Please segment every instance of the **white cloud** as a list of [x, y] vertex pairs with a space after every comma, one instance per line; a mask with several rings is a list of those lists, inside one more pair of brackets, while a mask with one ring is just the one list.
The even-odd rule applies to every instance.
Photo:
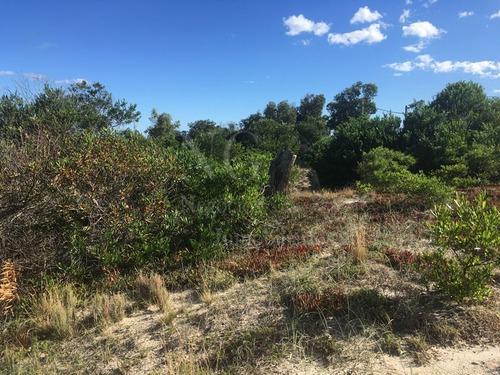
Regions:
[[420, 41], [418, 43], [406, 46], [403, 47], [403, 49], [409, 52], [419, 53], [427, 46], [428, 42]]
[[410, 10], [406, 10], [406, 8], [400, 16], [399, 19], [400, 24], [401, 23], [405, 23], [409, 17], [410, 15]]
[[402, 73], [393, 73], [394, 76], [399, 77], [403, 75]]
[[311, 39], [303, 39], [305, 40], [300, 40], [299, 43], [304, 46], [306, 46], [310, 45]]
[[403, 26], [402, 28], [403, 32], [403, 36], [416, 36], [423, 39], [427, 39], [438, 38], [441, 34], [445, 32], [445, 31], [441, 29], [437, 29], [433, 24], [427, 21], [423, 21], [421, 22], [417, 22], [413, 23], [408, 26]]
[[405, 0], [406, 5], [411, 5], [412, 4], [412, 0]]
[[420, 53], [422, 49], [416, 44], [412, 44], [414, 45], [410, 45], [402, 47], [405, 50], [409, 52]]
[[243, 82], [245, 83], [243, 84], [253, 84], [256, 82], [252, 80], [248, 80]]
[[30, 80], [37, 81], [46, 81], [48, 80], [48, 76], [43, 74], [30, 72], [31, 73], [23, 73], [23, 76]]
[[350, 21], [351, 24], [358, 23], [364, 23], [368, 22], [369, 23], [374, 22], [382, 18], [383, 16], [377, 11], [372, 12], [367, 5], [364, 7], [360, 7], [353, 17]]
[[500, 89], [495, 89], [494, 88], [493, 93], [500, 93]]
[[287, 18], [283, 18], [283, 24], [288, 28], [287, 35], [291, 36], [295, 36], [300, 34], [304, 32], [311, 32], [318, 36], [321, 36], [325, 34], [330, 30], [330, 26], [324, 22], [320, 22], [316, 23], [306, 18], [301, 14], [298, 16], [293, 15]]
[[0, 76], [5, 75], [14, 75], [14, 72], [12, 71], [0, 71]]
[[431, 5], [437, 2], [439, 0], [428, 0], [427, 2], [423, 4], [423, 7], [427, 8]]
[[429, 55], [420, 55], [414, 60], [401, 63], [393, 63], [384, 65], [398, 72], [410, 72], [417, 68], [424, 70], [430, 70], [437, 73], [462, 72], [468, 74], [477, 75], [484, 78], [500, 78], [500, 62], [488, 61], [471, 62], [469, 61], [453, 61], [449, 60], [443, 61], [437, 61]]
[[491, 15], [489, 18], [492, 19], [496, 18], [500, 18], [500, 10], [496, 13]]
[[470, 11], [461, 11], [463, 12], [459, 12], [458, 17], [461, 18], [468, 17], [474, 15], [474, 12]]
[[347, 33], [339, 34], [334, 34], [332, 33], [328, 34], [328, 42], [331, 44], [336, 44], [353, 45], [358, 43], [363, 42], [370, 44], [374, 43], [378, 43], [382, 41], [388, 37], [382, 33], [380, 29], [382, 24], [373, 24], [368, 27], [363, 29]]
[[400, 63], [396, 63], [388, 64], [387, 66], [392, 69], [401, 72], [408, 72], [413, 70], [414, 69], [413, 65], [411, 61], [407, 61], [407, 62]]
[[77, 78], [75, 79], [55, 80], [54, 83], [57, 84], [79, 84], [83, 82], [89, 82], [91, 81], [81, 78]]

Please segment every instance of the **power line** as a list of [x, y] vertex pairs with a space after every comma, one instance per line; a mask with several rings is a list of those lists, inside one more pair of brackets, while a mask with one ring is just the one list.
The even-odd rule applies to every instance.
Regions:
[[401, 112], [394, 111], [392, 110], [388, 110], [380, 108], [376, 108], [377, 111], [380, 111], [385, 112], [398, 114], [405, 115], [405, 113]]

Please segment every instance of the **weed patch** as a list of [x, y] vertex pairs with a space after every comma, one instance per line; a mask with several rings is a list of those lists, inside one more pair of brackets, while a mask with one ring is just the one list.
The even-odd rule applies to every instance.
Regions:
[[381, 251], [387, 258], [389, 260], [390, 264], [393, 268], [400, 269], [406, 266], [411, 266], [415, 264], [415, 263], [419, 264], [422, 258], [421, 254], [416, 254], [410, 251], [406, 250], [402, 250], [398, 251], [391, 248], [386, 249]]
[[334, 313], [345, 306], [347, 300], [344, 291], [338, 287], [336, 288], [331, 288], [318, 292], [299, 292], [295, 295], [291, 296], [291, 300], [296, 314], [302, 314], [315, 312], [318, 313], [328, 311], [328, 313]]
[[223, 270], [228, 271], [237, 276], [242, 278], [250, 276], [257, 276], [268, 272], [272, 269], [278, 269], [288, 265], [294, 262], [299, 262], [304, 260], [321, 251], [320, 245], [315, 245], [297, 244], [299, 245], [285, 246], [267, 249], [265, 245], [258, 249], [252, 249], [247, 253], [222, 262], [217, 266]]

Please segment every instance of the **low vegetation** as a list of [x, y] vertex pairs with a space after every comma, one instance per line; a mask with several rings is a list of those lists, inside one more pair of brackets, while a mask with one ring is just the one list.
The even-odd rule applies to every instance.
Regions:
[[[27, 100], [14, 93], [0, 98], [0, 355], [0, 373], [290, 373], [309, 371], [332, 373], [341, 369], [355, 373], [386, 372], [381, 362], [397, 355], [404, 369], [432, 364], [438, 351], [465, 345], [500, 345], [500, 224], [498, 179], [500, 109], [498, 100], [487, 97], [479, 84], [462, 82], [448, 85], [431, 103], [412, 103], [404, 121], [394, 116], [374, 117], [377, 86], [358, 82], [327, 103], [328, 116], [324, 116], [325, 97], [308, 94], [297, 107], [284, 100], [225, 128], [205, 119], [189, 124], [189, 131], [182, 132], [169, 114], [153, 111], [147, 137], [129, 129], [120, 132], [116, 127], [136, 121], [140, 116], [134, 105], [114, 100], [101, 84], [78, 83], [66, 90], [47, 87]], [[293, 186], [291, 195], [264, 196], [270, 161], [279, 148], [297, 151], [299, 168], [292, 173], [293, 184], [302, 184], [316, 174], [324, 187], [343, 189], [314, 192], [303, 186]]]

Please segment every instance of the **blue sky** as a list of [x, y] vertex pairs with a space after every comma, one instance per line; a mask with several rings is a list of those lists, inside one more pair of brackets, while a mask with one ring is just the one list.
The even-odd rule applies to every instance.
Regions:
[[340, 91], [358, 81], [375, 83], [379, 88], [377, 107], [400, 112], [415, 99], [429, 100], [448, 83], [460, 80], [473, 80], [482, 84], [490, 96], [500, 96], [500, 0], [394, 0], [300, 1], [288, 0], [136, 1], [80, 1], [0, 0], [0, 89], [2, 93], [26, 84], [38, 85], [41, 79], [62, 87], [77, 79], [103, 83], [115, 98], [138, 104], [142, 117], [136, 128], [143, 130], [150, 125], [148, 119], [152, 108], [169, 113], [186, 128], [187, 123], [200, 119], [210, 119], [218, 123], [236, 122], [265, 107], [268, 102], [286, 100], [297, 105], [306, 93], [325, 94], [328, 103]]

